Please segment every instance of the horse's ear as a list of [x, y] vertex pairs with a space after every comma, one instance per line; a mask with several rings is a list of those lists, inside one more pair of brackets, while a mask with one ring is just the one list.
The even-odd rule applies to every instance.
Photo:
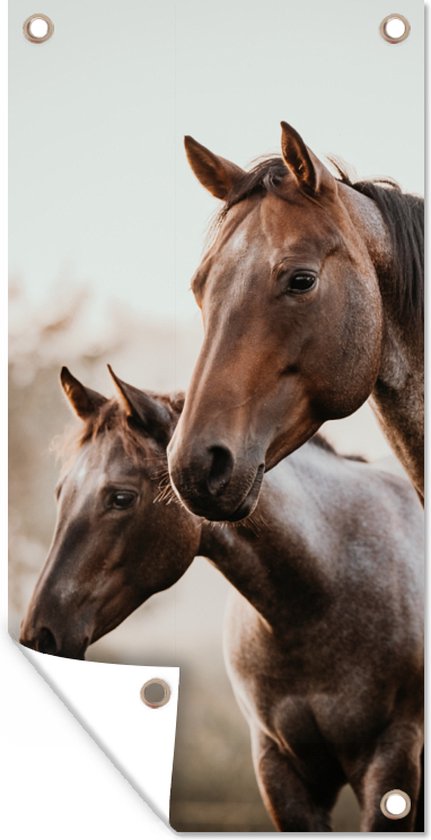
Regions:
[[282, 133], [281, 146], [284, 163], [297, 180], [299, 186], [307, 192], [311, 194], [317, 194], [321, 189], [324, 184], [332, 183], [334, 179], [326, 168], [305, 144], [302, 138], [294, 128], [285, 122], [281, 122]]
[[182, 412], [184, 407], [185, 401], [185, 392], [178, 392], [169, 396], [169, 401], [172, 408], [175, 413], [179, 416]]
[[91, 389], [86, 387], [75, 378], [70, 372], [67, 367], [63, 366], [60, 374], [60, 378], [63, 389], [74, 411], [81, 419], [85, 420], [97, 412], [104, 403], [107, 402], [106, 398], [97, 392]]
[[157, 440], [164, 442], [168, 440], [172, 426], [172, 416], [166, 405], [156, 397], [122, 381], [114, 372], [110, 365], [108, 365], [109, 372], [114, 382], [120, 404], [128, 418], [139, 425], [149, 434]]
[[213, 195], [219, 199], [226, 200], [229, 194], [237, 183], [244, 177], [245, 171], [233, 163], [213, 153], [195, 140], [189, 136], [185, 136], [184, 141], [187, 157], [190, 165], [194, 173], [203, 186]]

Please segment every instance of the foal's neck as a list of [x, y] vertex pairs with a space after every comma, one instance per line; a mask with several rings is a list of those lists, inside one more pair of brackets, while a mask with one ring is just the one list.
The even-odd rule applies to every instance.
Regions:
[[[299, 455], [289, 457], [290, 469], [284, 464], [277, 467], [265, 478], [255, 518], [250, 524], [221, 526], [204, 522], [199, 553], [211, 561], [226, 578], [252, 605], [274, 630], [285, 627], [287, 618], [291, 626], [305, 622], [305, 604], [307, 620], [311, 621], [323, 610], [327, 597], [327, 583], [331, 573], [329, 568], [334, 556], [334, 546], [329, 533], [319, 533], [319, 523], [311, 522], [306, 513], [311, 508], [310, 493], [306, 493], [300, 476], [293, 466], [293, 460], [299, 460]], [[303, 459], [307, 448], [315, 444], [306, 444], [301, 451]], [[280, 600], [285, 608], [280, 615]]]
[[341, 186], [343, 201], [356, 227], [361, 233], [377, 274], [384, 308], [383, 339], [379, 374], [372, 393], [372, 405], [384, 432], [419, 493], [423, 498], [423, 445], [424, 427], [423, 332], [412, 326], [408, 319], [401, 317], [397, 308], [393, 304], [393, 278], [391, 274], [392, 256], [390, 237], [379, 210], [374, 201], [346, 186]]

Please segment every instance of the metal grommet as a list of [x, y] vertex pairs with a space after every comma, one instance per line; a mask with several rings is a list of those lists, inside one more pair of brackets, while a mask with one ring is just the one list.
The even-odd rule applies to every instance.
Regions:
[[42, 43], [48, 40], [52, 35], [54, 31], [54, 25], [51, 19], [46, 15], [42, 13], [36, 13], [26, 19], [23, 25], [23, 32], [26, 39], [33, 43]]
[[142, 687], [140, 692], [140, 696], [143, 703], [151, 708], [159, 708], [167, 704], [171, 695], [171, 691], [169, 685], [163, 680], [159, 678], [153, 678], [145, 683]]
[[398, 13], [392, 13], [384, 18], [380, 25], [380, 34], [386, 41], [392, 44], [397, 44], [405, 40], [409, 36], [411, 29], [410, 24], [406, 17]]
[[411, 809], [411, 800], [409, 796], [406, 792], [399, 789], [394, 789], [385, 793], [381, 800], [380, 805], [381, 811], [388, 819], [395, 820], [401, 819], [408, 815]]

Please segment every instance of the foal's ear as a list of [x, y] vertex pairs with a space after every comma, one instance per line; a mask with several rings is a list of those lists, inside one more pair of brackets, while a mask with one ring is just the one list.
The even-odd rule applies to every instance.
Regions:
[[61, 384], [66, 395], [75, 412], [81, 419], [85, 420], [97, 412], [104, 403], [107, 402], [106, 398], [94, 390], [87, 388], [76, 379], [70, 372], [67, 367], [63, 366], [60, 375]]
[[330, 173], [314, 154], [305, 144], [302, 138], [294, 128], [285, 122], [281, 122], [282, 133], [281, 146], [284, 163], [297, 180], [299, 186], [307, 192], [311, 194], [317, 194], [321, 189], [323, 185], [328, 185], [334, 181]]
[[225, 200], [234, 187], [236, 183], [244, 177], [245, 173], [242, 169], [233, 163], [223, 158], [216, 155], [195, 140], [190, 136], [185, 136], [184, 141], [187, 157], [190, 165], [194, 173], [203, 186], [213, 195], [220, 199]]
[[172, 424], [172, 417], [166, 405], [154, 396], [122, 381], [114, 372], [109, 364], [108, 369], [115, 384], [119, 401], [127, 417], [143, 428], [146, 432], [157, 440], [164, 443], [168, 440]]

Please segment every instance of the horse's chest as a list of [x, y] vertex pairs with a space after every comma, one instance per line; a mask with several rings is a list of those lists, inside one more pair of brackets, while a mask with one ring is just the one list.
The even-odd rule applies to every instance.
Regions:
[[305, 760], [311, 751], [322, 752], [329, 747], [339, 755], [357, 754], [362, 749], [364, 740], [369, 734], [382, 729], [390, 717], [395, 695], [395, 687], [377, 685], [370, 675], [362, 674], [356, 679], [348, 670], [339, 668], [335, 662], [332, 670], [330, 661], [323, 657], [320, 667], [316, 667], [316, 661], [307, 661], [298, 654], [298, 659], [294, 657], [277, 673], [277, 663], [274, 659], [274, 670], [270, 673], [268, 668], [260, 670], [258, 658], [253, 678], [247, 675], [242, 681], [248, 712], [249, 721], [274, 739], [282, 750]]
[[365, 732], [373, 730], [383, 724], [389, 713], [393, 695], [388, 685], [377, 686], [374, 668], [355, 669], [351, 666], [349, 637], [333, 639], [330, 629], [319, 625], [306, 631], [293, 628], [276, 641], [272, 632], [257, 622], [252, 624], [248, 621], [239, 637], [237, 650], [230, 649], [230, 664], [235, 691], [250, 724], [264, 731], [278, 742], [281, 748], [299, 755], [313, 743], [319, 750], [325, 742], [342, 749], [358, 749]]

